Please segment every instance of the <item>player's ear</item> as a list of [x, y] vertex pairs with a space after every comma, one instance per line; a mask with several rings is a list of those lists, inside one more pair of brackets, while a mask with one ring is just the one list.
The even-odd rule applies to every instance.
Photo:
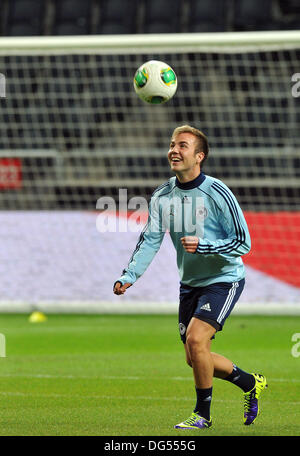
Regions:
[[203, 160], [205, 156], [204, 152], [198, 152], [197, 155], [197, 163], [201, 164], [201, 163]]

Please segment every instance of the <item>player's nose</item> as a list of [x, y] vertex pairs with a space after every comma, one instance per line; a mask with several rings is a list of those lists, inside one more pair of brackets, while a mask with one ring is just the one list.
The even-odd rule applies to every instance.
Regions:
[[176, 146], [172, 146], [169, 150], [168, 153], [168, 157], [171, 157], [172, 155], [173, 153], [174, 155], [179, 153], [178, 148]]

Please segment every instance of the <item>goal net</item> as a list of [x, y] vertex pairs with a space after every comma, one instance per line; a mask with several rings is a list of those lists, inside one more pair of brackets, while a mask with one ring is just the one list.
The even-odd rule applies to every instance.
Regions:
[[[36, 308], [49, 312], [157, 312], [176, 312], [179, 281], [173, 248], [167, 234], [160, 250], [146, 273], [123, 297], [112, 295], [112, 285], [127, 264], [138, 238], [137, 229], [128, 229], [121, 232], [100, 232], [97, 200], [104, 196], [113, 198], [118, 211], [120, 194], [128, 200], [139, 195], [149, 199], [154, 189], [166, 181], [171, 175], [166, 157], [171, 133], [176, 126], [188, 123], [204, 131], [209, 139], [211, 151], [203, 172], [223, 180], [234, 192], [246, 216], [252, 239], [252, 251], [244, 257], [247, 271], [247, 285], [236, 311], [243, 312], [300, 312], [300, 214], [299, 209], [300, 141], [299, 129], [300, 113], [300, 32], [280, 32], [110, 36], [11, 38], [0, 38], [0, 68], [2, 87], [0, 118], [0, 172], [1, 294], [0, 311], [29, 311]], [[133, 77], [136, 69], [150, 58], [165, 61], [174, 68], [178, 78], [178, 89], [174, 99], [161, 106], [147, 105], [138, 98], [133, 89]], [[113, 218], [126, 216], [118, 212]], [[5, 77], [5, 98], [2, 90]]]

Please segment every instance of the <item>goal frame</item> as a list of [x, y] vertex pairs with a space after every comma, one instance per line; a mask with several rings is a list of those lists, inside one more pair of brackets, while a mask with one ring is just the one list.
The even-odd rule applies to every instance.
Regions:
[[299, 46], [300, 42], [300, 31], [297, 30], [293, 31], [240, 32], [196, 33], [168, 34], [110, 35], [61, 36], [17, 37], [0, 37], [0, 55], [25, 53], [52, 53], [103, 53], [129, 54], [136, 52], [154, 52], [157, 50], [183, 52], [188, 50], [191, 52], [199, 51], [203, 48], [215, 48], [219, 51], [232, 52], [233, 48], [239, 48], [240, 52], [244, 47], [245, 51], [255, 48], [274, 49], [286, 46], [290, 48], [293, 46]]

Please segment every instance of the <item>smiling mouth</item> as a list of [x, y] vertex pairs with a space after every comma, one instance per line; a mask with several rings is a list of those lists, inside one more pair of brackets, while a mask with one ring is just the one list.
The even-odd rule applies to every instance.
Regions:
[[183, 160], [177, 157], [173, 157], [175, 158], [171, 158], [170, 161], [172, 163], [178, 163], [182, 161]]

